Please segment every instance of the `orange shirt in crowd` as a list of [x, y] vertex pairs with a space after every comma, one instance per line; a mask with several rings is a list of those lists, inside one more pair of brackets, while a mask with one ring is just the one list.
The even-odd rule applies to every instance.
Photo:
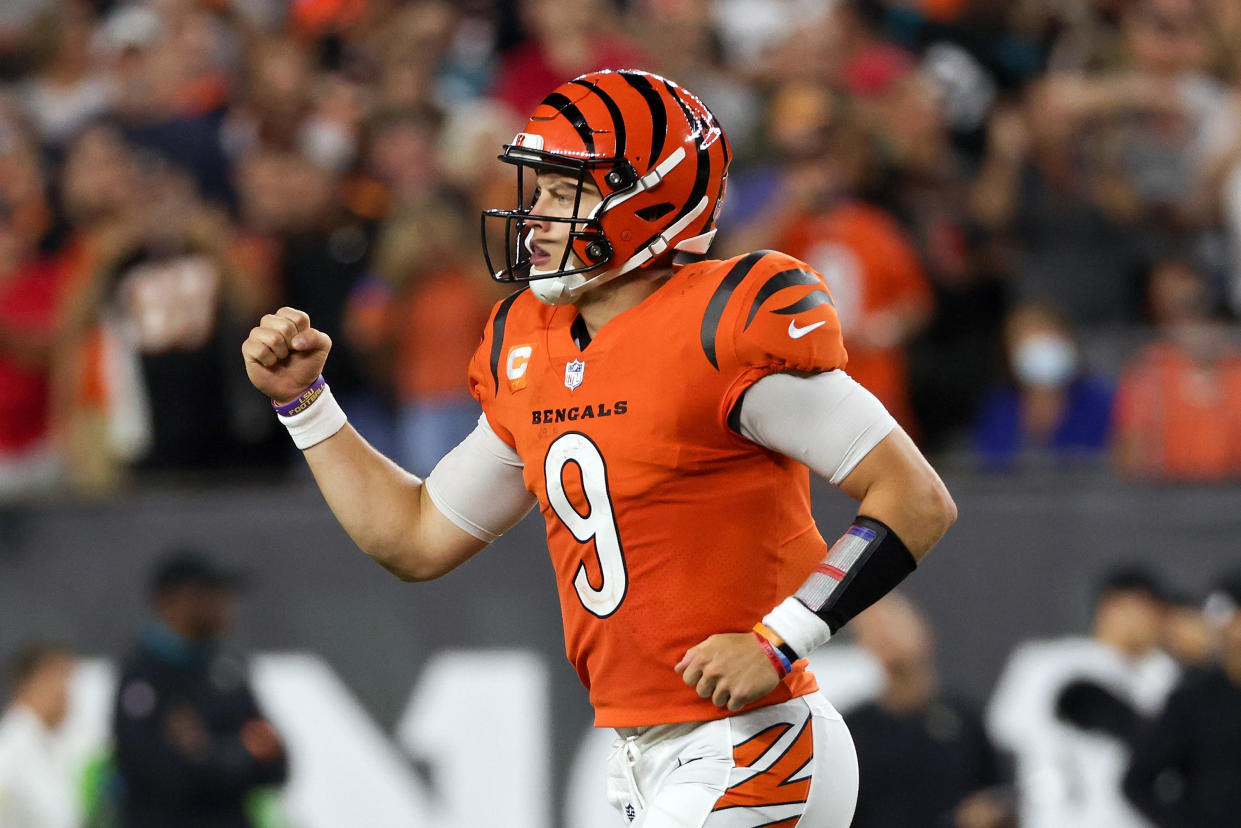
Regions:
[[422, 276], [406, 296], [396, 302], [391, 319], [396, 342], [397, 363], [395, 369], [395, 381], [401, 400], [436, 399], [453, 396], [465, 397], [469, 392], [461, 376], [461, 366], [467, 364], [478, 346], [479, 334], [488, 317], [495, 294], [488, 283], [475, 272], [450, 269], [444, 269]]
[[780, 248], [801, 259], [822, 274], [832, 292], [843, 327], [850, 332], [846, 341], [850, 355], [848, 373], [877, 397], [907, 431], [917, 432], [910, 401], [907, 361], [904, 346], [905, 334], [900, 334], [895, 341], [884, 332], [894, 316], [905, 331], [927, 319], [933, 307], [933, 296], [917, 251], [897, 222], [882, 209], [859, 202], [844, 202], [823, 213], [805, 217], [795, 222], [778, 242]]
[[1232, 350], [1209, 363], [1198, 362], [1176, 343], [1157, 343], [1142, 350], [1122, 374], [1116, 405], [1116, 419], [1122, 471], [1142, 477], [1186, 481], [1211, 481], [1241, 477], [1241, 352]]

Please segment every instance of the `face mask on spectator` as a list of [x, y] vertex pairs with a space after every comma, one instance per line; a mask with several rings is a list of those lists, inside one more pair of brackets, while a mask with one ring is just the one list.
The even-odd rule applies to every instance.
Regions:
[[1064, 337], [1053, 334], [1037, 334], [1027, 338], [1018, 344], [1012, 357], [1012, 367], [1019, 384], [1052, 387], [1063, 385], [1073, 376], [1077, 366], [1077, 353], [1072, 343]]

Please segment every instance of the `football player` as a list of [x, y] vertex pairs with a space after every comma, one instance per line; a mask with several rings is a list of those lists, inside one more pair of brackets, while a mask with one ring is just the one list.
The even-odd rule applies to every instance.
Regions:
[[[580, 76], [546, 96], [500, 158], [516, 168], [517, 203], [483, 215], [484, 250], [493, 278], [521, 286], [495, 307], [467, 376], [483, 412], [476, 429], [421, 481], [374, 451], [348, 424], [320, 374], [332, 342], [302, 312], [287, 307], [263, 318], [242, 347], [251, 382], [272, 400], [341, 523], [366, 554], [404, 580], [437, 578], [465, 561], [538, 506], [556, 575], [568, 657], [589, 691], [597, 726], [615, 728], [619, 737], [608, 768], [609, 799], [633, 824], [643, 826], [848, 826], [858, 787], [856, 758], [849, 732], [806, 670], [804, 657], [909, 574], [955, 519], [955, 505], [938, 476], [881, 405], [845, 374], [846, 353], [831, 296], [821, 276], [799, 260], [766, 249], [725, 261], [707, 259], [730, 163], [729, 141], [709, 110], [691, 92], [659, 76], [638, 71], [603, 71]], [[860, 501], [857, 518], [826, 544], [810, 513], [809, 468]]]

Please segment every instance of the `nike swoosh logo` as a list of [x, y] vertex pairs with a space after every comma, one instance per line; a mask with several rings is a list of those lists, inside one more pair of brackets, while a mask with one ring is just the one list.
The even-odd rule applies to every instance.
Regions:
[[795, 320], [791, 320], [788, 329], [788, 335], [793, 339], [798, 339], [806, 335], [816, 329], [826, 324], [826, 320], [822, 320], [804, 327], [797, 327]]

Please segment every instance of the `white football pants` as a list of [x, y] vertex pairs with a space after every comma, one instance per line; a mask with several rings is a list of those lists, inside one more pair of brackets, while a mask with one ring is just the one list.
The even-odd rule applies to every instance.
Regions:
[[608, 800], [633, 828], [849, 828], [858, 792], [858, 763], [852, 739], [840, 715], [822, 695], [817, 693], [713, 721], [666, 725], [623, 730], [609, 758], [607, 772]]

